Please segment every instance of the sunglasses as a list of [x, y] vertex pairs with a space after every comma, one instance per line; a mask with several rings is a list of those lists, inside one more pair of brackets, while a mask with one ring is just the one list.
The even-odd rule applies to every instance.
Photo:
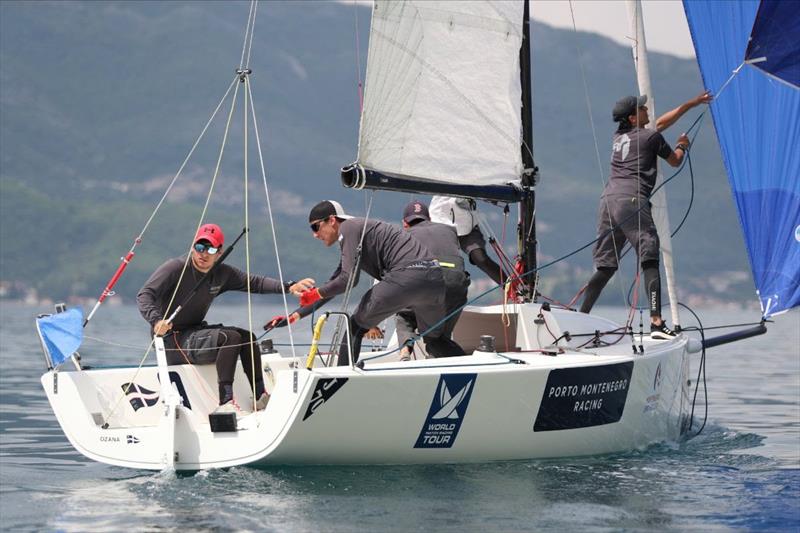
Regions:
[[195, 243], [193, 247], [195, 251], [199, 253], [207, 252], [211, 255], [215, 255], [221, 248], [212, 246], [209, 244]]
[[310, 224], [310, 229], [315, 233], [319, 232], [320, 226], [326, 219], [321, 219], [316, 221], [315, 221]]

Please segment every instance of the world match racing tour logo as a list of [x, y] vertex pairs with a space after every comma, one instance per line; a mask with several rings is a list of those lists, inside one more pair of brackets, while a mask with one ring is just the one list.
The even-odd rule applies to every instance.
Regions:
[[413, 448], [449, 448], [453, 446], [466, 413], [474, 386], [477, 374], [461, 374], [441, 375], [428, 414], [415, 444]]

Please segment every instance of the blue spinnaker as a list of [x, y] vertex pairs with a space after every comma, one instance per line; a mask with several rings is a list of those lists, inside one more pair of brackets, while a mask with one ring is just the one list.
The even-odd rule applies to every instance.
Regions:
[[746, 53], [745, 59], [754, 66], [792, 85], [796, 88], [800, 88], [800, 24], [800, 5], [796, 1], [778, 0], [762, 0], [755, 19]]
[[38, 327], [53, 366], [58, 366], [78, 350], [82, 342], [83, 324], [83, 314], [81, 309], [73, 308], [66, 311], [36, 319]]
[[[755, 283], [765, 317], [800, 305], [800, 147], [800, 91], [758, 69], [747, 66], [739, 71], [711, 105], [713, 119], [743, 232]], [[719, 92], [736, 68], [742, 65], [759, 6], [759, 2], [747, 1], [683, 1], [705, 87]], [[760, 25], [759, 32], [784, 32], [778, 36], [760, 33], [761, 42], [781, 42], [798, 38], [796, 31], [773, 24]], [[795, 69], [800, 58], [795, 55], [787, 70]]]

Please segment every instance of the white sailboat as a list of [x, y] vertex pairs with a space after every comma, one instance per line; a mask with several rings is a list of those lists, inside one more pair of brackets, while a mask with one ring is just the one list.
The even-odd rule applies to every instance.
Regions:
[[[326, 366], [319, 357], [290, 357], [277, 353], [263, 355], [265, 382], [272, 399], [264, 411], [244, 413], [228, 431], [214, 431], [208, 419], [217, 402], [205, 392], [216, 387], [214, 366], [167, 366], [162, 342], [156, 337], [158, 366], [89, 370], [52, 368], [40, 379], [57, 418], [72, 446], [88, 457], [108, 464], [141, 469], [197, 470], [247, 464], [393, 464], [474, 462], [599, 454], [636, 449], [655, 442], [678, 439], [686, 429], [691, 400], [687, 381], [691, 354], [703, 350], [703, 343], [684, 334], [670, 341], [657, 341], [608, 320], [535, 302], [535, 276], [528, 275], [522, 302], [465, 308], [453, 335], [469, 356], [399, 362], [395, 345], [346, 367]], [[530, 143], [528, 9], [523, 2], [378, 2], [374, 5], [358, 160], [342, 172], [348, 186], [446, 193], [521, 204], [521, 255], [526, 272], [536, 272], [533, 197], [535, 170]], [[234, 393], [247, 398], [246, 380], [237, 378]], [[737, 337], [762, 333], [763, 325]], [[45, 354], [53, 357], [44, 338]]]

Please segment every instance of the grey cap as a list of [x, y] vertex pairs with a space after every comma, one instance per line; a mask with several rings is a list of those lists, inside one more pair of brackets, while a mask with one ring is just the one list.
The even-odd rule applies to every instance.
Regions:
[[409, 224], [416, 220], [425, 220], [429, 221], [430, 219], [428, 208], [425, 204], [419, 201], [415, 200], [406, 205], [403, 211], [403, 220]]
[[616, 102], [612, 111], [612, 117], [615, 122], [619, 122], [628, 118], [628, 116], [635, 115], [638, 108], [645, 105], [647, 101], [647, 95], [642, 95], [638, 97], [630, 95], [622, 98]]

